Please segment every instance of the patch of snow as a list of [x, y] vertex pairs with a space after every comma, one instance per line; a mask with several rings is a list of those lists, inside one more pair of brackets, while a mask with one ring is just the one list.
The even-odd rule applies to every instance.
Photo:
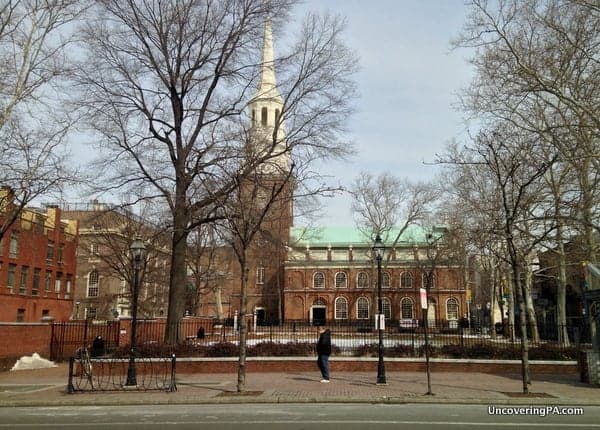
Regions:
[[20, 370], [42, 369], [43, 368], [57, 367], [57, 365], [53, 362], [43, 358], [37, 353], [33, 353], [33, 356], [24, 356], [19, 359], [11, 369], [11, 371]]

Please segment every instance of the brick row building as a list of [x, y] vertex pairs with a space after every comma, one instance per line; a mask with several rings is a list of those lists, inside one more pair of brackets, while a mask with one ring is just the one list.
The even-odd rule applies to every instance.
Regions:
[[9, 322], [39, 322], [43, 319], [66, 320], [70, 318], [73, 306], [73, 295], [75, 290], [76, 254], [78, 239], [78, 222], [64, 219], [59, 207], [49, 207], [44, 211], [32, 208], [25, 208], [17, 220], [11, 224], [0, 241], [0, 321]]

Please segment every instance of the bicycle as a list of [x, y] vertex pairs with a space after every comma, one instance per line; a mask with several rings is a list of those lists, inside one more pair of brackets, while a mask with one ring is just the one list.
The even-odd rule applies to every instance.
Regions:
[[80, 376], [85, 376], [92, 389], [94, 388], [93, 381], [93, 368], [88, 347], [78, 348], [77, 354], [79, 361], [80, 368], [81, 372], [80, 371]]

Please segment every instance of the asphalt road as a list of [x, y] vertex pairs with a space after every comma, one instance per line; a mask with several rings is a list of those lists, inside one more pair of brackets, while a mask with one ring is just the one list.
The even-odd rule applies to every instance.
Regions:
[[[0, 429], [131, 429], [209, 429], [213, 430], [229, 429], [260, 430], [283, 429], [287, 430], [318, 429], [330, 430], [337, 429], [349, 430], [382, 429], [516, 429], [600, 429], [600, 407], [585, 407], [580, 409], [540, 406], [521, 409], [517, 406], [507, 406], [428, 404], [385, 405], [381, 404], [235, 404], [229, 405], [159, 405], [83, 407], [79, 406], [49, 407], [26, 407], [0, 408]], [[565, 414], [574, 412], [580, 415]]]

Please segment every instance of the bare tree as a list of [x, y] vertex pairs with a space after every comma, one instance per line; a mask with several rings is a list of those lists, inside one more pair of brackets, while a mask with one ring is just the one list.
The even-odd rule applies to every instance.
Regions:
[[[242, 393], [245, 389], [246, 349], [247, 332], [248, 296], [249, 255], [250, 247], [261, 248], [260, 243], [269, 240], [271, 235], [270, 224], [277, 221], [283, 216], [279, 208], [287, 206], [291, 203], [291, 186], [293, 166], [286, 172], [282, 167], [276, 175], [271, 174], [265, 175], [261, 170], [257, 170], [254, 175], [241, 181], [234, 198], [229, 200], [228, 213], [221, 224], [223, 227], [222, 231], [233, 250], [237, 258], [240, 268], [240, 296], [239, 319], [239, 353], [237, 390]], [[291, 212], [286, 215], [291, 218]]]
[[0, 187], [0, 210], [3, 214], [0, 224], [0, 238], [19, 216], [23, 208], [35, 199], [59, 191], [66, 185], [74, 180], [74, 174], [66, 163], [66, 138], [74, 122], [65, 111], [63, 79], [69, 74], [69, 63], [65, 53], [70, 40], [68, 29], [85, 3], [72, 0], [47, 1], [31, 0], [8, 0], [0, 3]]
[[466, 91], [462, 99], [464, 110], [474, 117], [499, 119], [530, 133], [535, 133], [543, 144], [537, 156], [548, 158], [548, 154], [560, 153], [561, 163], [554, 166], [545, 177], [548, 189], [546, 207], [543, 214], [534, 214], [538, 221], [555, 225], [555, 235], [543, 244], [557, 256], [557, 312], [561, 342], [567, 343], [565, 306], [566, 270], [565, 242], [576, 233], [584, 238], [584, 259], [595, 261], [597, 254], [597, 211], [599, 175], [598, 154], [598, 134], [600, 123], [595, 113], [600, 99], [599, 63], [597, 58], [598, 32], [593, 30], [600, 24], [599, 8], [593, 2], [574, 0], [525, 1], [503, 0], [496, 2], [473, 0], [471, 13], [464, 31], [456, 42], [456, 46], [468, 46], [477, 49], [472, 61], [478, 75]]
[[534, 209], [539, 201], [539, 194], [543, 186], [541, 179], [557, 158], [556, 154], [548, 160], [532, 160], [526, 155], [536, 153], [538, 142], [534, 135], [511, 129], [504, 124], [496, 124], [492, 131], [482, 130], [474, 141], [474, 147], [466, 149], [460, 157], [450, 156], [445, 162], [455, 165], [469, 165], [483, 173], [491, 185], [488, 194], [483, 196], [479, 206], [492, 215], [489, 227], [494, 234], [505, 242], [508, 255], [506, 259], [510, 266], [513, 285], [519, 311], [519, 322], [521, 337], [523, 392], [527, 393], [530, 380], [528, 361], [527, 314], [533, 312], [532, 307], [528, 307], [530, 293], [523, 281], [526, 270], [526, 257], [552, 230], [554, 226], [544, 226], [534, 234], [528, 231]]
[[[434, 209], [435, 200], [439, 197], [439, 192], [432, 183], [413, 183], [405, 179], [397, 179], [389, 173], [383, 173], [376, 178], [369, 173], [363, 172], [356, 179], [351, 189], [352, 201], [352, 209], [355, 215], [355, 220], [365, 236], [372, 239], [378, 234], [382, 236], [391, 247], [396, 246], [402, 235], [410, 225], [423, 220], [430, 211]], [[388, 261], [392, 256], [388, 254]], [[389, 237], [392, 231], [393, 235]]]
[[[256, 82], [262, 79], [265, 60], [261, 61], [261, 44], [265, 22], [272, 22], [275, 27], [287, 20], [294, 0], [237, 0], [227, 1], [207, 0], [159, 1], [107, 0], [96, 2], [82, 31], [87, 54], [77, 78], [84, 91], [79, 98], [91, 125], [100, 135], [106, 149], [104, 169], [108, 174], [106, 183], [113, 188], [134, 187], [147, 191], [147, 197], [161, 200], [169, 207], [172, 230], [172, 251], [167, 342], [177, 341], [177, 322], [183, 316], [187, 237], [195, 227], [224, 217], [220, 210], [228, 195], [235, 192], [240, 181], [264, 162], [288, 152], [311, 159], [343, 154], [345, 147], [340, 137], [354, 91], [351, 77], [356, 67], [354, 58], [341, 41], [342, 19], [309, 15], [300, 32], [299, 41], [285, 54], [268, 61], [269, 68], [278, 68], [281, 107], [269, 143], [249, 157], [246, 151], [247, 136], [253, 121], [257, 121], [262, 112], [249, 112], [248, 105], [257, 99], [253, 93]], [[285, 121], [286, 135], [278, 131]]]

